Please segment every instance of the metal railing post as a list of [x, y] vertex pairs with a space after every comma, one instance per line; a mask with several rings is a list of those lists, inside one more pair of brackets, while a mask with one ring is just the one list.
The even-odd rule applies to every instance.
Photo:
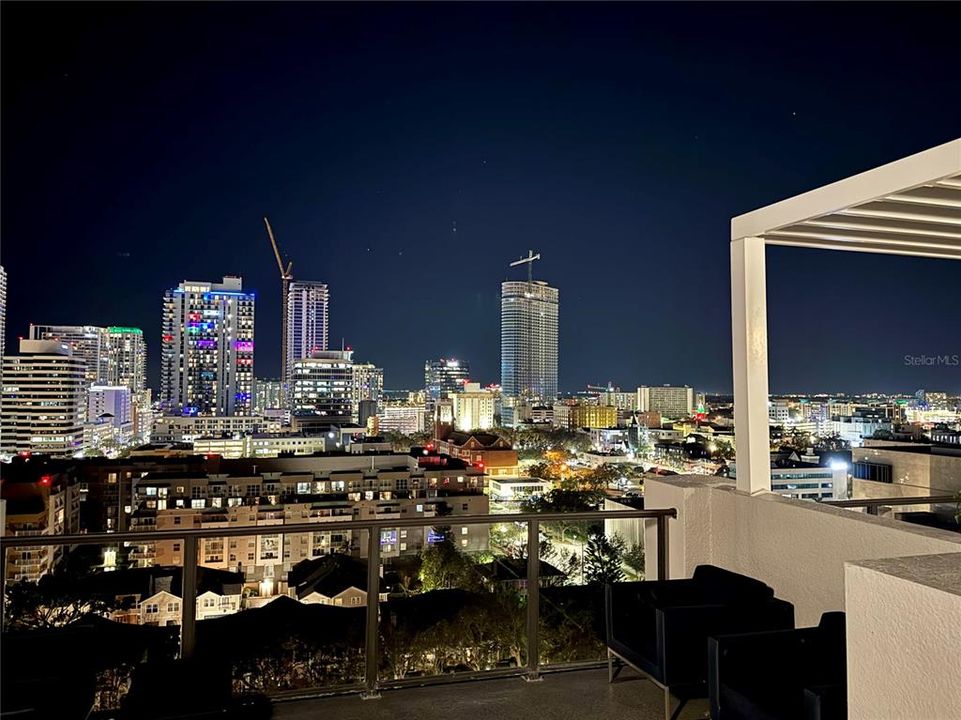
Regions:
[[360, 696], [364, 699], [376, 699], [380, 697], [378, 682], [379, 652], [379, 613], [380, 555], [379, 532], [377, 527], [369, 527], [368, 532], [367, 605], [365, 637], [365, 690]]
[[532, 519], [528, 521], [527, 557], [527, 616], [526, 620], [527, 642], [527, 674], [524, 678], [528, 681], [537, 681], [541, 679], [539, 672], [539, 536], [539, 520]]
[[181, 658], [191, 658], [194, 654], [196, 643], [196, 609], [197, 587], [197, 538], [193, 534], [183, 537], [183, 565], [181, 594], [182, 598], [182, 619]]
[[669, 579], [668, 535], [668, 528], [667, 526], [668, 516], [659, 514], [656, 519], [657, 551], [657, 558], [658, 580], [664, 580]]

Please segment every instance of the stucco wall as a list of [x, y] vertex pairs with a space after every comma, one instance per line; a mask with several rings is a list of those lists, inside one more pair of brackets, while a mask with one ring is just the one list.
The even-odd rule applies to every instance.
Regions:
[[[688, 476], [647, 481], [644, 500], [647, 508], [677, 507], [679, 519], [669, 522], [670, 576], [687, 578], [699, 563], [710, 563], [761, 579], [773, 587], [777, 595], [795, 604], [797, 625], [816, 625], [822, 612], [845, 609], [844, 563], [848, 561], [955, 552], [961, 552], [961, 534], [921, 527], [897, 521], [770, 494], [751, 496], [736, 492], [730, 483], [714, 478]], [[656, 547], [653, 521], [647, 521], [646, 533], [649, 576], [654, 576], [653, 552]]]
[[853, 563], [846, 566], [847, 643], [849, 720], [909, 720], [961, 718], [961, 553]]

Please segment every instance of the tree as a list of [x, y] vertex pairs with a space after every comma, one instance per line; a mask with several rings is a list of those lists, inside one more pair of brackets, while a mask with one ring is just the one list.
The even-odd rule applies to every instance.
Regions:
[[601, 531], [595, 530], [590, 533], [584, 555], [584, 574], [587, 584], [608, 584], [622, 581], [625, 577], [621, 566], [624, 550], [624, 541], [617, 535], [610, 539]]
[[605, 463], [591, 470], [581, 478], [581, 485], [587, 489], [594, 490], [602, 490], [608, 488], [624, 475], [617, 465], [609, 463]]
[[597, 510], [603, 499], [603, 495], [599, 492], [594, 490], [575, 490], [556, 488], [542, 495], [532, 495], [523, 499], [521, 503], [522, 512], [580, 512]]
[[626, 566], [634, 571], [635, 579], [639, 580], [644, 579], [645, 567], [645, 555], [643, 547], [639, 544], [633, 544], [624, 550], [623, 555], [623, 561]]
[[424, 591], [455, 588], [468, 589], [481, 589], [482, 581], [473, 561], [458, 549], [449, 537], [445, 537], [442, 541], [429, 545], [421, 554], [420, 580]]
[[61, 574], [43, 575], [36, 583], [25, 580], [8, 584], [4, 598], [4, 613], [8, 627], [19, 629], [38, 629], [65, 626], [89, 614], [105, 615], [118, 605], [78, 589], [75, 579]]
[[845, 450], [850, 449], [850, 443], [842, 438], [839, 433], [832, 433], [827, 435], [821, 436], [815, 446], [816, 452], [827, 452]]

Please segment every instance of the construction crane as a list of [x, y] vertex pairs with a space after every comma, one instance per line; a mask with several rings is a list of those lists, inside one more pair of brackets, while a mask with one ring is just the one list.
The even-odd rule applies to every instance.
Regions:
[[288, 297], [289, 287], [293, 277], [293, 262], [289, 261], [285, 269], [278, 245], [267, 217], [265, 216], [264, 221], [269, 239], [276, 259], [282, 282], [282, 307], [281, 330], [281, 378], [284, 385], [288, 382], [287, 373], [287, 362], [288, 348], [287, 329]]
[[529, 286], [528, 291], [530, 291], [533, 282], [532, 273], [533, 261], [541, 259], [541, 255], [539, 253], [535, 255], [532, 250], [529, 250], [529, 255], [525, 258], [523, 257], [516, 261], [510, 263], [509, 267], [514, 267], [527, 264], [528, 274], [528, 284]]
[[534, 396], [533, 341], [533, 262], [542, 258], [540, 253], [534, 254], [533, 250], [529, 250], [529, 255], [509, 264], [511, 268], [526, 264], [528, 277], [526, 294], [527, 304], [527, 359], [526, 386], [522, 390], [522, 394], [527, 396], [527, 400]]

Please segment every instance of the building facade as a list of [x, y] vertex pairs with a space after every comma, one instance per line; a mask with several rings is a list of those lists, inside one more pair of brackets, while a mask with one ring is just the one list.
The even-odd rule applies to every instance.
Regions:
[[142, 330], [138, 328], [114, 326], [108, 326], [106, 330], [107, 336], [108, 371], [108, 383], [115, 386], [122, 385], [128, 387], [133, 394], [142, 393], [146, 388], [146, 372], [147, 352]]
[[376, 415], [380, 407], [383, 397], [384, 373], [383, 368], [379, 368], [370, 363], [354, 363], [353, 368], [353, 415], [362, 425], [365, 418], [361, 418], [360, 404], [366, 400], [374, 403], [373, 412], [370, 412], [370, 406], [366, 406], [368, 415]]
[[85, 364], [85, 381], [87, 385], [96, 384], [109, 384], [109, 336], [106, 328], [93, 326], [59, 325], [37, 325], [31, 324], [29, 330], [29, 340], [45, 340], [62, 342], [69, 346], [75, 359], [81, 359]]
[[568, 427], [572, 429], [585, 428], [613, 428], [618, 426], [618, 409], [612, 406], [602, 406], [579, 403], [570, 407], [568, 415]]
[[254, 393], [253, 410], [254, 414], [262, 414], [269, 409], [279, 409], [288, 407], [287, 396], [282, 379], [256, 378], [254, 382]]
[[86, 400], [86, 366], [82, 359], [73, 356], [71, 348], [65, 343], [53, 340], [23, 340], [20, 344], [20, 355], [3, 357], [2, 395], [0, 399], [0, 452], [11, 455], [23, 452], [43, 453], [55, 456], [71, 456], [83, 448], [83, 426], [87, 416]]
[[344, 351], [314, 351], [310, 357], [297, 360], [293, 363], [290, 377], [292, 413], [298, 416], [315, 416], [334, 425], [352, 421], [354, 405], [354, 372], [351, 350]]
[[432, 416], [438, 401], [449, 398], [451, 393], [460, 390], [470, 377], [470, 367], [469, 362], [453, 358], [441, 358], [434, 360], [428, 360], [425, 364], [425, 394], [428, 413]]
[[502, 284], [501, 307], [501, 354], [502, 420], [505, 425], [514, 425], [517, 405], [551, 405], [557, 397], [558, 359], [558, 329], [559, 291], [542, 281], [527, 282], [507, 281]]
[[478, 383], [466, 383], [461, 391], [451, 393], [452, 407], [452, 419], [455, 428], [459, 430], [490, 430], [494, 425], [495, 395], [490, 390], [482, 389]]
[[130, 388], [123, 386], [106, 386], [94, 385], [89, 388], [87, 396], [87, 419], [92, 422], [109, 415], [107, 421], [115, 427], [132, 427], [132, 397]]
[[380, 432], [390, 431], [408, 435], [424, 431], [426, 424], [426, 411], [423, 405], [404, 403], [386, 404], [377, 416], [378, 420], [377, 424]]
[[638, 403], [638, 410], [642, 412], [657, 411], [663, 416], [673, 419], [681, 419], [693, 415], [695, 394], [693, 388], [686, 386], [666, 386], [642, 386], [637, 389]]
[[7, 288], [7, 275], [5, 269], [0, 264], [0, 357], [4, 356], [5, 346], [6, 320]]
[[166, 412], [194, 415], [246, 415], [252, 413], [255, 294], [243, 291], [242, 278], [226, 276], [221, 283], [186, 281], [164, 294], [160, 401]]
[[289, 284], [287, 304], [287, 316], [285, 320], [287, 327], [287, 359], [286, 378], [289, 383], [292, 378], [293, 365], [296, 361], [309, 358], [314, 351], [328, 351], [329, 319], [329, 289], [326, 283], [308, 281], [294, 281]]

